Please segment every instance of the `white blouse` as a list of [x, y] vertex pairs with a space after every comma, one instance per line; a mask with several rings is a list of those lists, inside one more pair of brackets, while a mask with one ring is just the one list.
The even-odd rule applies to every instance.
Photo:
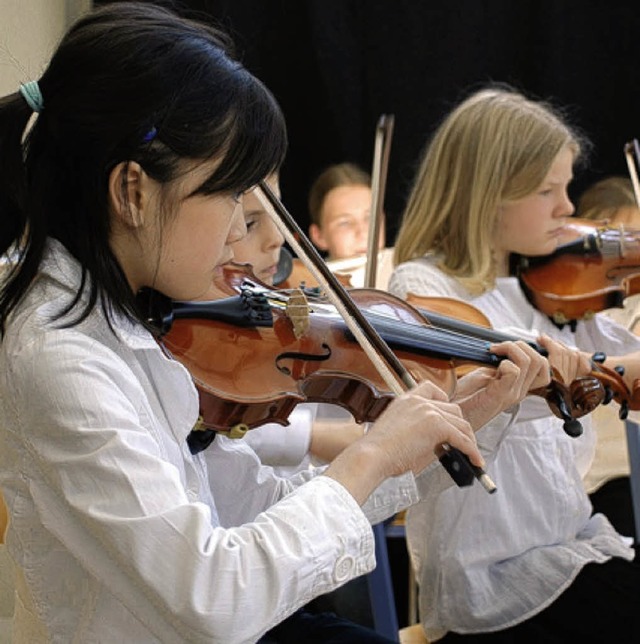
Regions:
[[340, 484], [314, 470], [286, 480], [276, 477], [245, 444], [218, 436], [209, 448], [193, 458], [185, 441], [198, 416], [198, 397], [186, 368], [167, 358], [150, 335], [140, 327], [117, 319], [117, 338], [109, 328], [99, 305], [80, 325], [64, 328], [48, 318], [68, 303], [81, 279], [78, 264], [54, 241], [40, 274], [15, 314], [0, 347], [0, 482], [11, 514], [6, 546], [17, 567], [16, 604], [13, 633], [16, 642], [235, 642], [251, 642], [309, 600], [373, 569], [375, 544], [369, 522], [380, 521], [417, 500], [416, 484], [411, 474], [386, 482], [369, 500], [363, 511]]
[[[614, 556], [632, 560], [633, 551], [602, 514], [591, 517], [591, 506], [581, 480], [590, 465], [594, 450], [594, 434], [589, 418], [582, 418], [584, 434], [572, 439], [562, 430], [562, 422], [551, 414], [544, 399], [531, 396], [521, 403], [518, 419], [500, 433], [491, 423], [476, 435], [487, 460], [487, 470], [499, 488], [492, 496], [477, 486], [450, 489], [427, 497], [407, 512], [407, 533], [410, 551], [420, 585], [420, 613], [428, 640], [437, 640], [450, 630], [462, 633], [500, 630], [516, 624], [543, 610], [567, 588], [586, 563], [604, 561]], [[466, 300], [486, 314], [495, 329], [533, 340], [543, 332], [571, 346], [618, 355], [640, 349], [640, 339], [600, 314], [588, 322], [580, 322], [574, 335], [567, 326], [561, 331], [528, 303], [515, 278], [499, 278], [494, 290], [474, 298], [456, 280], [441, 272], [434, 257], [425, 257], [398, 265], [390, 279], [389, 291], [404, 298], [409, 291], [417, 295], [443, 296]]]
[[313, 422], [315, 415], [316, 404], [307, 404], [303, 403], [294, 408], [288, 419], [288, 425], [284, 426], [276, 423], [269, 423], [255, 428], [245, 434], [243, 441], [251, 447], [257, 454], [262, 464], [271, 466], [279, 476], [289, 476], [301, 470], [308, 469], [312, 464], [312, 459], [309, 451], [311, 443]]

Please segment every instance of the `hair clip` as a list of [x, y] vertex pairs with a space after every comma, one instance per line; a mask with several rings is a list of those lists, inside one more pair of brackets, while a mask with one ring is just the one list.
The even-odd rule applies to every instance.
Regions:
[[143, 142], [146, 143], [153, 141], [157, 134], [157, 128], [153, 125], [150, 130], [147, 132], [143, 138]]

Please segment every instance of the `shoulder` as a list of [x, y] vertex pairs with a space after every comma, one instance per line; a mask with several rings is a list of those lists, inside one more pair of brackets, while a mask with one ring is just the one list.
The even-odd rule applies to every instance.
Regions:
[[445, 274], [437, 265], [437, 258], [433, 256], [425, 256], [400, 264], [394, 269], [389, 282], [389, 291], [398, 296], [404, 298], [410, 293], [421, 296], [438, 296], [455, 297], [461, 299], [467, 299], [466, 291], [455, 278]]

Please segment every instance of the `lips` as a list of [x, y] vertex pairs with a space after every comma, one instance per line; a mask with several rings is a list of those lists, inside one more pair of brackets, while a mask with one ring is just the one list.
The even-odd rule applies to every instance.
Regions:
[[277, 272], [278, 264], [274, 264], [264, 269], [263, 272], [268, 274], [271, 275], [275, 274]]
[[233, 261], [234, 257], [233, 253], [231, 253], [223, 260], [217, 265], [217, 267], [221, 267]]
[[576, 234], [574, 230], [567, 226], [563, 226], [557, 228], [553, 230], [548, 233], [551, 238], [557, 239], [560, 244], [569, 243], [577, 238]]

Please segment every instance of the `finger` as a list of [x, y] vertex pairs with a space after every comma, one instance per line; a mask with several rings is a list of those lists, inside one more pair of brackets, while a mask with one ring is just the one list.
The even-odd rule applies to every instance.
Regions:
[[463, 422], [467, 422], [464, 418], [463, 413], [459, 405], [454, 402], [444, 401], [426, 400], [422, 398], [415, 398], [413, 406], [411, 408], [411, 418], [415, 412], [417, 418], [422, 418], [433, 412], [446, 419], [453, 420], [455, 418]]
[[476, 443], [475, 433], [470, 423], [465, 419], [461, 409], [458, 404], [443, 404], [441, 403], [432, 405], [431, 410], [440, 416], [446, 423], [467, 436], [472, 443]]
[[[548, 361], [529, 345], [522, 341], [493, 344], [491, 348], [497, 355], [503, 355], [520, 370], [517, 381], [519, 386], [523, 389], [523, 393], [530, 390], [534, 385], [537, 387], [545, 385], [550, 381], [550, 371]], [[500, 365], [502, 368], [502, 373], [509, 373], [504, 361]]]
[[[451, 425], [444, 442], [466, 454], [474, 465], [483, 468], [485, 467], [485, 461], [479, 450], [473, 434], [469, 435], [463, 426], [459, 426]], [[467, 422], [466, 425], [471, 429]]]
[[570, 381], [580, 376], [588, 375], [591, 371], [591, 363], [589, 357], [584, 353], [577, 349], [571, 348], [561, 343], [554, 340], [545, 334], [542, 334], [539, 339], [540, 344], [548, 351], [550, 363], [559, 371], [566, 381]]
[[491, 345], [491, 350], [498, 355], [503, 355], [520, 366], [526, 366], [528, 362], [540, 368], [544, 368], [547, 359], [527, 343], [521, 340], [513, 342], [507, 342]]
[[449, 397], [445, 391], [429, 380], [420, 381], [417, 386], [410, 390], [410, 394], [430, 400], [448, 401]]

